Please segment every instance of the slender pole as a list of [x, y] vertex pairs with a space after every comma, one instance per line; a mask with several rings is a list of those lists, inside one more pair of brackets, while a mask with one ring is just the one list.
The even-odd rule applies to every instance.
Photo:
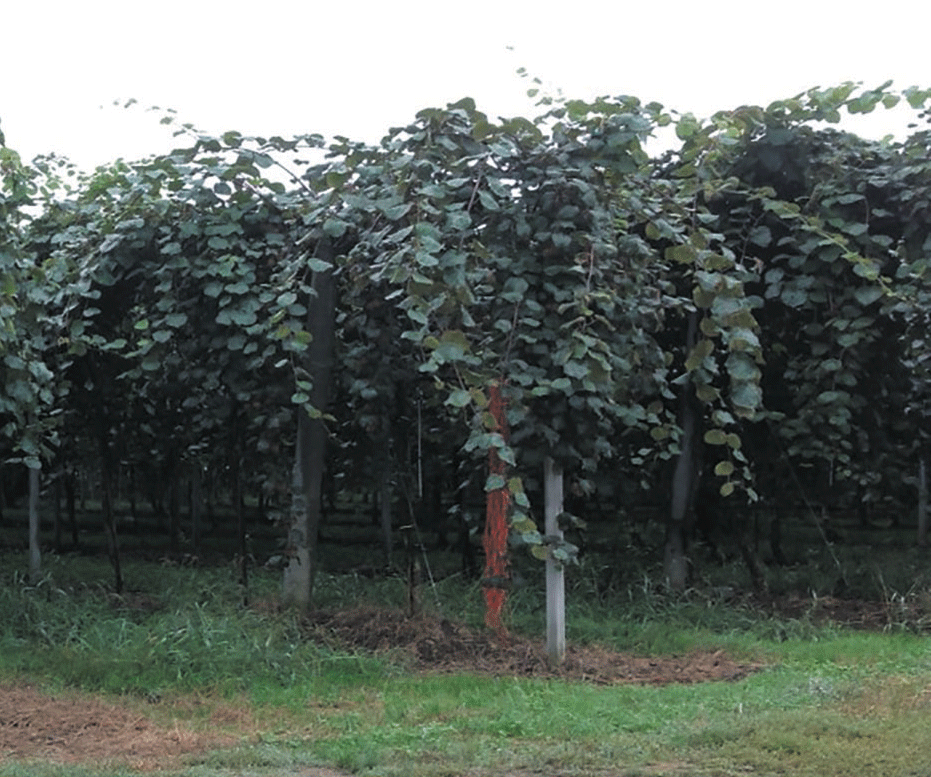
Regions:
[[40, 523], [39, 513], [40, 469], [29, 467], [29, 476], [28, 518], [29, 530], [29, 582], [34, 585], [38, 583], [41, 575]]
[[918, 510], [917, 543], [919, 547], [925, 547], [927, 543], [928, 523], [928, 491], [926, 459], [923, 454], [919, 459], [918, 478]]
[[[550, 555], [546, 558], [546, 584], [547, 652], [549, 663], [553, 666], [559, 666], [564, 659], [566, 650], [565, 627], [565, 587], [563, 565]], [[563, 536], [557, 520], [563, 511], [563, 470], [550, 456], [544, 460], [544, 502], [545, 532], [547, 537], [560, 541]]]

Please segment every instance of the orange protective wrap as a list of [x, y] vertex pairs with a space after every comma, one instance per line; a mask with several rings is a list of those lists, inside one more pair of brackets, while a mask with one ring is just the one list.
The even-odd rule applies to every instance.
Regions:
[[[510, 491], [506, 486], [487, 492], [485, 528], [483, 542], [486, 560], [484, 574], [484, 594], [486, 605], [485, 623], [503, 639], [508, 635], [501, 618], [507, 596], [508, 560], [507, 556], [509, 523]], [[508, 431], [505, 405], [500, 386], [496, 381], [489, 387], [489, 410], [495, 421], [497, 430], [507, 441]], [[496, 449], [489, 449], [489, 474], [506, 477], [506, 464], [500, 458]]]

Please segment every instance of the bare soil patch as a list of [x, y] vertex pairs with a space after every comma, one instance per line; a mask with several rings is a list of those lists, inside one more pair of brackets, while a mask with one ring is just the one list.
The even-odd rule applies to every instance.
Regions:
[[215, 733], [206, 734], [180, 724], [172, 727], [160, 726], [130, 704], [107, 703], [89, 694], [74, 692], [50, 695], [27, 685], [0, 685], [0, 760], [39, 759], [64, 763], [119, 762], [141, 771], [171, 764], [185, 755], [231, 745], [236, 741], [233, 737]]
[[759, 666], [735, 661], [721, 651], [695, 651], [684, 655], [656, 658], [638, 657], [593, 646], [568, 646], [564, 664], [555, 668], [549, 667], [544, 641], [510, 634], [504, 641], [488, 630], [478, 631], [446, 619], [424, 615], [410, 617], [400, 612], [375, 608], [317, 612], [308, 622], [311, 633], [322, 639], [335, 639], [340, 645], [377, 652], [391, 651], [419, 671], [537, 677], [550, 677], [604, 684], [633, 683], [658, 685], [740, 679], [757, 670]]

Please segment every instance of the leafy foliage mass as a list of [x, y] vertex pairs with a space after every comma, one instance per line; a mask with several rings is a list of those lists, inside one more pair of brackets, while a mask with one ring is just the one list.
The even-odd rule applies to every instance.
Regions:
[[[666, 488], [672, 464], [688, 453], [718, 496], [783, 503], [807, 493], [823, 504], [877, 504], [899, 509], [925, 445], [929, 397], [927, 325], [931, 244], [931, 133], [927, 128], [929, 91], [843, 84], [762, 107], [745, 106], [701, 120], [626, 96], [585, 101], [543, 98], [539, 117], [490, 120], [469, 100], [426, 110], [373, 146], [345, 138], [209, 136], [183, 124], [175, 152], [130, 163], [120, 160], [86, 175], [54, 155], [26, 162], [0, 143], [0, 453], [7, 461], [69, 469], [96, 460], [105, 481], [126, 466], [165, 482], [184, 468], [257, 485], [271, 502], [287, 498], [297, 410], [326, 425], [329, 435], [328, 474], [345, 493], [385, 481], [415, 502], [430, 488], [451, 491], [491, 447], [511, 466], [511, 477], [478, 483], [478, 491], [508, 486], [513, 494], [512, 537], [564, 560], [572, 551], [539, 535], [531, 499], [544, 456], [563, 464], [578, 502], [623, 505]], [[332, 401], [315, 408], [311, 349], [316, 274], [332, 273], [337, 285]], [[841, 116], [908, 102], [918, 122], [904, 141], [868, 141], [835, 127]], [[494, 431], [486, 392], [494, 380], [506, 387], [512, 433], [508, 442]], [[647, 153], [654, 134], [675, 131], [675, 147], [658, 155]]]

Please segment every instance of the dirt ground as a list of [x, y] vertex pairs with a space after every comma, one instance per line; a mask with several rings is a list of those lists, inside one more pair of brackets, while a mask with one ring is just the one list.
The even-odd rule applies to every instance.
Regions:
[[[644, 658], [593, 647], [569, 646], [564, 664], [555, 671], [548, 666], [543, 642], [512, 636], [503, 641], [496, 635], [432, 616], [408, 617], [401, 613], [375, 609], [321, 612], [307, 621], [308, 637], [336, 645], [389, 653], [415, 671], [473, 673], [498, 676], [550, 677], [601, 684], [629, 683], [660, 684], [739, 680], [760, 667], [735, 661], [722, 652], [697, 652], [665, 658]], [[241, 738], [220, 732], [234, 730], [248, 737], [250, 727], [243, 711], [230, 710], [216, 711], [208, 726], [168, 725], [157, 723], [143, 701], [107, 702], [88, 694], [71, 692], [49, 695], [24, 684], [0, 685], [0, 761], [37, 759], [66, 763], [119, 763], [141, 772], [178, 765], [198, 753], [234, 745]], [[827, 602], [825, 615], [846, 615], [862, 625], [876, 625], [881, 614], [860, 603], [852, 612]], [[337, 772], [305, 768], [293, 774], [303, 777], [336, 777]]]
[[629, 683], [649, 684], [692, 683], [719, 680], [738, 680], [758, 667], [737, 662], [720, 652], [696, 652], [674, 657], [644, 658], [590, 646], [568, 646], [564, 663], [554, 670], [548, 666], [544, 641], [510, 635], [503, 640], [489, 630], [476, 631], [462, 624], [431, 616], [407, 617], [403, 614], [379, 609], [358, 609], [317, 613], [310, 622], [311, 631], [320, 639], [333, 639], [335, 643], [377, 652], [389, 652], [415, 670], [436, 673], [472, 673], [497, 676], [552, 677], [600, 684]]
[[176, 761], [184, 755], [233, 744], [233, 738], [200, 734], [182, 727], [167, 728], [155, 724], [137, 705], [106, 703], [89, 694], [72, 692], [50, 695], [24, 684], [0, 685], [0, 761], [28, 759], [39, 759], [64, 763], [119, 762], [140, 770], [147, 770]]

